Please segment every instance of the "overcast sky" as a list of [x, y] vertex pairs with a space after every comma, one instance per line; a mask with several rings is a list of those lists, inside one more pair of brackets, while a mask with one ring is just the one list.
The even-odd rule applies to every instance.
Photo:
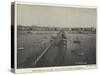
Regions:
[[59, 27], [96, 27], [96, 9], [94, 8], [80, 8], [64, 7], [58, 7], [48, 6], [44, 6], [28, 5], [18, 5], [17, 8], [18, 12], [17, 10], [18, 17], [17, 20], [18, 18], [17, 22], [18, 20], [18, 25], [24, 25], [26, 26], [31, 25], [29, 26], [34, 25], [42, 26]]

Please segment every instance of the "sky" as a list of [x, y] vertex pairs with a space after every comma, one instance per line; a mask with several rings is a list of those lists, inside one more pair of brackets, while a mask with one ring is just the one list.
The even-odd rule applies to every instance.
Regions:
[[94, 8], [83, 8], [67, 7], [59, 7], [51, 6], [31, 5], [18, 4], [17, 9], [17, 23], [18, 25], [31, 26], [33, 25], [38, 26], [54, 27], [96, 27], [96, 9]]

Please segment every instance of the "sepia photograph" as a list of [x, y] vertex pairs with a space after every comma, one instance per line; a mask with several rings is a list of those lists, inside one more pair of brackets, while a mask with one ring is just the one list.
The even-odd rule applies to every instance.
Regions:
[[[17, 4], [16, 8], [17, 20], [16, 18], [17, 24], [16, 23], [17, 33], [17, 49], [16, 53], [17, 57], [16, 56], [17, 69], [37, 68], [50, 67], [57, 67], [72, 66], [91, 65], [96, 65], [96, 20], [97, 16], [96, 12], [96, 8], [87, 7], [73, 7], [59, 6], [41, 5], [22, 4]], [[12, 25], [12, 28], [14, 28], [14, 25]]]
[[84, 8], [66, 7], [60, 7], [36, 5], [28, 5], [18, 4], [17, 7], [17, 68], [29, 68], [44, 67], [63, 66], [83, 65], [94, 64], [96, 64], [96, 9], [90, 8]]

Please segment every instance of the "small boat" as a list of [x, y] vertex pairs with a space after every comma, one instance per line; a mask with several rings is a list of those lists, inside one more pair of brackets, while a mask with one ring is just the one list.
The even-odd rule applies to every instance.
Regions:
[[81, 52], [76, 55], [80, 56], [82, 56], [86, 55], [82, 52]]
[[76, 41], [73, 41], [73, 43], [78, 43], [76, 44], [82, 43], [78, 40], [74, 40]]
[[18, 48], [18, 50], [24, 50], [24, 47], [20, 47], [22, 48]]

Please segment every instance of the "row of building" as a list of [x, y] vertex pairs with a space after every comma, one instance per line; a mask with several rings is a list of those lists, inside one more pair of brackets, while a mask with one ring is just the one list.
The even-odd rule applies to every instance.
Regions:
[[90, 27], [86, 28], [71, 28], [57, 27], [47, 27], [33, 26], [17, 26], [17, 30], [22, 31], [57, 31], [61, 30], [68, 31], [89, 31], [96, 32], [96, 28], [92, 27], [88, 28]]

